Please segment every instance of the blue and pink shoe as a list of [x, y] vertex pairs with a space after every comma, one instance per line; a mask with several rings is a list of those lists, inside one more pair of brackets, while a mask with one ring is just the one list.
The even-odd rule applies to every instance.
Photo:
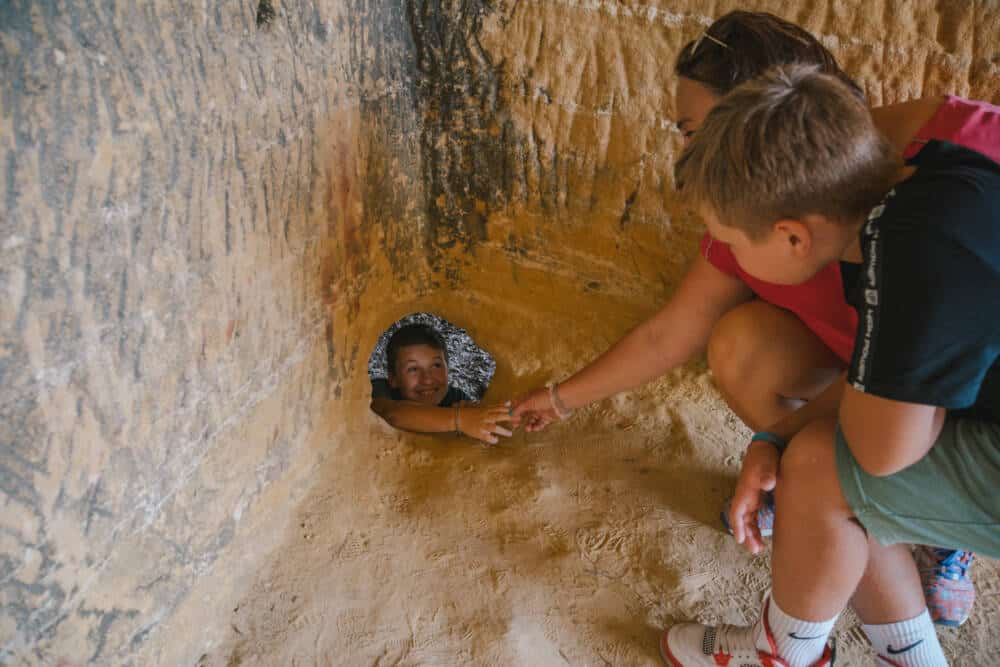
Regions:
[[975, 600], [975, 587], [968, 574], [968, 570], [974, 558], [973, 552], [952, 550], [925, 546], [918, 546], [915, 551], [915, 559], [919, 570], [930, 615], [935, 623], [950, 627], [958, 627], [966, 621], [971, 613]]
[[[773, 534], [774, 516], [774, 498], [773, 493], [765, 493], [765, 504], [758, 511], [757, 515], [758, 525], [762, 537], [768, 537]], [[726, 531], [731, 535], [733, 534], [728, 518], [731, 507], [732, 497], [726, 501], [723, 511], [720, 514], [721, 521]]]
[[[935, 624], [951, 627], [961, 626], [970, 616], [975, 600], [975, 587], [968, 574], [968, 570], [974, 559], [974, 552], [919, 546], [914, 553], [920, 575], [929, 612]], [[762, 538], [773, 535], [774, 515], [774, 495], [768, 492], [765, 504], [758, 512], [758, 525]], [[726, 502], [720, 518], [727, 532], [733, 534], [728, 519], [732, 498]]]

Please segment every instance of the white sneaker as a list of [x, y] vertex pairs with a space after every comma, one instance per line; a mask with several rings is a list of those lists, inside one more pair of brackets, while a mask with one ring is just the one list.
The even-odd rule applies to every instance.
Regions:
[[[787, 667], [787, 663], [778, 656], [775, 642], [767, 620], [768, 600], [762, 613], [763, 622], [760, 626], [746, 627], [728, 625], [708, 626], [697, 624], [682, 624], [671, 627], [662, 634], [659, 643], [661, 656], [667, 664], [676, 667]], [[832, 665], [834, 657], [833, 651], [828, 644], [821, 658], [812, 667], [826, 667]], [[770, 647], [770, 653], [757, 647], [757, 636], [762, 630]]]

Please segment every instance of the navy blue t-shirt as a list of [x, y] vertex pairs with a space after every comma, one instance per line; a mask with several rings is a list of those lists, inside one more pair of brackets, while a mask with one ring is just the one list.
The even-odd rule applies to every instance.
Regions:
[[[381, 398], [385, 398], [395, 400], [404, 400], [402, 395], [399, 390], [391, 387], [386, 379], [377, 379], [372, 381], [372, 399]], [[449, 386], [448, 392], [438, 405], [440, 407], [449, 407], [461, 401], [471, 402], [471, 399], [461, 390], [454, 386]]]
[[897, 185], [870, 214], [860, 233], [863, 260], [857, 281], [846, 297], [859, 313], [858, 333], [847, 381], [860, 391], [893, 400], [943, 407], [962, 415], [1000, 423], [1000, 165], [977, 152], [946, 142], [932, 141], [908, 162], [918, 168], [912, 176]]

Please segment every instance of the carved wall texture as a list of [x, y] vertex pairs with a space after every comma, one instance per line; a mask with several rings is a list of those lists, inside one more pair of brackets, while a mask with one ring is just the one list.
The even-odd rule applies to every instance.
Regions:
[[[376, 219], [403, 226], [384, 212], [419, 196], [419, 181], [377, 190], [379, 206], [365, 217], [366, 187], [379, 174], [366, 154], [387, 144], [386, 131], [403, 140], [417, 130], [409, 40], [402, 10], [392, 2], [280, 2], [271, 21], [258, 24], [258, 2], [183, 3], [25, 2], [0, 5], [0, 254], [0, 485], [4, 507], [0, 521], [0, 662], [105, 664], [128, 661], [230, 545], [273, 481], [299, 478], [314, 457], [305, 447], [315, 417], [340, 388], [329, 312], [336, 286], [358, 285], [374, 263], [368, 245]], [[250, 540], [250, 554], [267, 546], [267, 534]], [[271, 504], [277, 523], [292, 508]], [[394, 258], [416, 246], [399, 240]], [[395, 166], [401, 174], [418, 170], [406, 163]]]
[[[217, 3], [16, 0], [0, 3], [0, 638], [0, 661], [15, 664], [169, 664], [197, 662], [202, 647], [228, 631], [224, 616], [263, 560], [277, 548], [295, 506], [315, 482], [318, 463], [338, 452], [339, 441], [316, 424], [366, 419], [361, 401], [345, 399], [347, 383], [365, 383], [366, 347], [350, 325], [399, 295], [365, 293], [380, 275], [411, 295], [459, 287], [468, 268], [485, 259], [576, 275], [586, 288], [613, 294], [641, 288], [650, 307], [678, 278], [699, 231], [674, 200], [670, 171], [680, 143], [674, 128], [672, 62], [680, 47], [736, 2], [571, 0], [221, 0]], [[990, 2], [739, 2], [779, 13], [819, 34], [877, 105], [941, 91], [1000, 100], [1000, 8]]]

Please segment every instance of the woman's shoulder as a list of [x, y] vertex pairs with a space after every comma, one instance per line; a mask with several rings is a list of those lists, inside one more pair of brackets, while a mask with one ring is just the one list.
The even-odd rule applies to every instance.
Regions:
[[876, 126], [892, 143], [900, 152], [904, 152], [913, 140], [920, 138], [921, 130], [933, 120], [948, 98], [944, 96], [931, 96], [900, 102], [871, 109], [872, 118]]

